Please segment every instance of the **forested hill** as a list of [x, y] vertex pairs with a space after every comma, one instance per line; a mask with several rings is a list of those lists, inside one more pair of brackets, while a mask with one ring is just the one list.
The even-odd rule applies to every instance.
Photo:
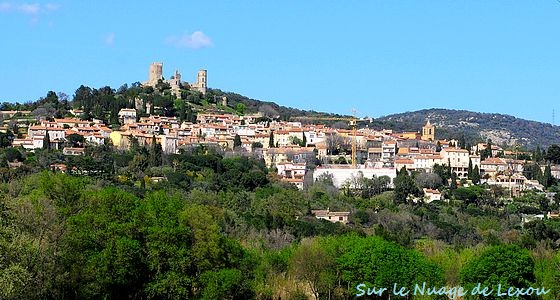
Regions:
[[560, 144], [560, 126], [554, 126], [550, 124], [526, 120], [503, 114], [489, 113], [480, 113], [462, 110], [438, 109], [428, 109], [411, 112], [407, 112], [385, 116], [377, 119], [379, 125], [397, 130], [412, 131], [419, 131], [428, 119], [436, 126], [436, 138], [459, 138], [462, 134], [469, 140], [473, 141], [477, 139], [483, 140], [492, 139], [493, 142], [500, 145], [506, 144], [511, 145], [517, 144], [531, 148], [538, 146], [547, 146], [553, 144]]
[[209, 94], [219, 96], [226, 96], [228, 101], [228, 106], [235, 107], [239, 104], [243, 104], [245, 107], [247, 112], [260, 112], [269, 117], [279, 117], [286, 120], [296, 117], [306, 116], [307, 117], [330, 117], [334, 118], [339, 117], [345, 117], [342, 115], [331, 113], [319, 112], [312, 110], [305, 110], [289, 107], [279, 105], [275, 102], [258, 100], [254, 99], [232, 92], [225, 92], [218, 89], [209, 89]]

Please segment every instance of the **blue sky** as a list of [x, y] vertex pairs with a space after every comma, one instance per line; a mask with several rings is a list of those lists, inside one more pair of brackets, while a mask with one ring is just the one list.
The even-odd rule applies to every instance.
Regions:
[[164, 76], [169, 77], [178, 68], [186, 81], [194, 81], [197, 69], [207, 68], [209, 86], [292, 107], [347, 114], [355, 107], [361, 116], [378, 116], [427, 108], [447, 108], [511, 114], [518, 117], [551, 123], [554, 108], [560, 124], [560, 20], [560, 2], [553, 0], [526, 1], [522, 0], [402, 1], [164, 1], [165, 5], [150, 1], [38, 1], [28, 2], [0, 0], [0, 29], [2, 40], [0, 48], [0, 101], [30, 101], [46, 95], [49, 90], [71, 94], [82, 84], [97, 88], [106, 85], [118, 88], [121, 84], [147, 80], [149, 62], [164, 62]]

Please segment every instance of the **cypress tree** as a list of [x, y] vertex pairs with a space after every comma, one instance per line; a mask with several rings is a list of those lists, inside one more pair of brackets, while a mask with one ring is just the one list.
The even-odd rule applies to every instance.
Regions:
[[272, 130], [270, 131], [269, 140], [269, 148], [274, 148], [274, 134]]
[[457, 181], [456, 183], [457, 177], [457, 175], [454, 171], [451, 175], [451, 178], [450, 189], [453, 190], [457, 189]]
[[473, 160], [469, 159], [468, 172], [468, 179], [471, 179], [472, 181], [473, 170], [473, 166], [472, 161]]
[[478, 184], [480, 181], [480, 173], [478, 165], [476, 165], [473, 170], [472, 176], [472, 180], [473, 184]]
[[43, 141], [43, 149], [49, 150], [51, 149], [50, 138], [50, 137], [47, 129], [45, 132], [45, 135]]
[[234, 145], [233, 143], [234, 148], [240, 147], [242, 144], [242, 142], [240, 137], [237, 133], [234, 138]]
[[162, 153], [163, 153], [161, 144], [156, 143], [156, 139], [155, 135], [153, 135], [152, 140], [152, 142], [149, 154], [149, 165], [153, 167], [161, 166], [162, 162]]

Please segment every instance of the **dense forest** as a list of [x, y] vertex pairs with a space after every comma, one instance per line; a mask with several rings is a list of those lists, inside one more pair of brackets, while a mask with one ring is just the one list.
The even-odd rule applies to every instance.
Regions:
[[[13, 148], [3, 149], [1, 155], [16, 155], [25, 164], [17, 169], [2, 169], [0, 189], [0, 299], [349, 299], [358, 293], [357, 285], [391, 288], [395, 282], [411, 289], [417, 283], [435, 287], [460, 285], [467, 288], [480, 283], [484, 286], [544, 287], [551, 290], [542, 299], [559, 299], [560, 289], [560, 221], [553, 219], [538, 220], [523, 224], [520, 215], [559, 207], [560, 198], [547, 199], [545, 195], [527, 194], [512, 201], [503, 200], [507, 191], [480, 187], [446, 186], [440, 179], [400, 172], [393, 189], [388, 189], [381, 179], [353, 178], [352, 188], [336, 189], [327, 175], [301, 191], [278, 180], [261, 161], [245, 157], [234, 156], [201, 146], [170, 155], [163, 154], [156, 144], [145, 148], [135, 147], [129, 151], [118, 151], [106, 146], [90, 148], [88, 155], [68, 158], [51, 149], [38, 150], [34, 153], [11, 153]], [[439, 186], [452, 201], [417, 204], [409, 199], [422, 186]], [[334, 211], [351, 211], [350, 223], [346, 225], [315, 219], [309, 210], [328, 208]], [[54, 171], [48, 166], [62, 162], [68, 165], [67, 175]], [[377, 298], [396, 297], [387, 293]]]

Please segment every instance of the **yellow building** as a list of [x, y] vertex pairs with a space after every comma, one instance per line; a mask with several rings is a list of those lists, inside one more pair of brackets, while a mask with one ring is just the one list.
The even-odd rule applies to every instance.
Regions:
[[435, 126], [431, 124], [429, 120], [428, 120], [425, 126], [422, 127], [422, 135], [421, 139], [427, 141], [434, 141], [435, 139]]

